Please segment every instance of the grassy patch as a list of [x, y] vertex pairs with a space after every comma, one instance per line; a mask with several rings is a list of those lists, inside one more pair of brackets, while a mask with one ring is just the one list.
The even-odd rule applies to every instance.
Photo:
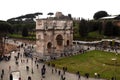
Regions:
[[105, 36], [98, 33], [100, 32], [97, 31], [93, 31], [95, 32], [89, 32], [88, 37], [96, 39], [101, 39]]
[[[52, 61], [49, 63], [53, 63], [55, 64], [57, 68], [61, 68], [61, 70], [63, 66], [67, 67], [69, 72], [76, 73], [78, 71], [80, 71], [81, 75], [84, 75], [85, 73], [89, 73], [91, 77], [94, 77], [94, 73], [96, 72], [99, 73], [102, 78], [110, 79], [114, 74], [114, 72], [117, 78], [117, 80], [120, 80], [120, 55], [114, 56], [116, 55], [110, 52], [107, 52], [95, 50], [93, 51], [85, 52], [87, 53], [83, 54], [77, 55], [65, 58], [62, 58], [58, 60]], [[116, 61], [112, 61], [112, 58], [116, 58], [117, 60], [116, 66], [114, 66], [115, 62]]]

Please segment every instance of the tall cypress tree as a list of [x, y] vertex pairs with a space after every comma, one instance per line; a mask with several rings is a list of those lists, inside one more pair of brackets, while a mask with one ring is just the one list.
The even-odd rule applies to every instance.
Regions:
[[23, 37], [27, 37], [28, 35], [28, 30], [25, 26], [22, 31], [22, 35]]
[[113, 25], [111, 21], [108, 21], [105, 26], [104, 35], [109, 36], [113, 36]]
[[81, 36], [82, 37], [86, 37], [88, 35], [87, 22], [86, 20], [82, 19], [79, 24], [79, 33]]

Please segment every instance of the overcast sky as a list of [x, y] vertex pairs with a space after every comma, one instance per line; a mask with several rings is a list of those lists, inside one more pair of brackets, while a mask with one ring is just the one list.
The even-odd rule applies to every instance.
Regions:
[[120, 14], [120, 0], [0, 0], [0, 20], [7, 20], [7, 19], [19, 16], [30, 13], [41, 12], [43, 13], [43, 16], [40, 17], [47, 17], [47, 13], [50, 12], [56, 13], [54, 12], [59, 11], [66, 15], [70, 13], [72, 14], [72, 17], [81, 17], [87, 19], [92, 19], [95, 12], [102, 10], [106, 11], [109, 13], [107, 14], [113, 15]]

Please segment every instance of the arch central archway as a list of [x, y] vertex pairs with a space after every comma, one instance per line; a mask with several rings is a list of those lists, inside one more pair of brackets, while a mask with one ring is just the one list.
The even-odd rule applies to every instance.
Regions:
[[51, 53], [52, 51], [52, 43], [50, 42], [48, 42], [47, 47], [48, 53]]
[[56, 40], [58, 46], [62, 46], [63, 44], [63, 39], [62, 35], [58, 34], [60, 35], [57, 35]]

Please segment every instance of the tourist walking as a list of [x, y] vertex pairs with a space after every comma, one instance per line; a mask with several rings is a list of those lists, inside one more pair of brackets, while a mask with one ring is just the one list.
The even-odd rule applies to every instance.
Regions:
[[11, 70], [11, 66], [9, 66], [9, 72]]
[[29, 66], [26, 66], [26, 70], [29, 71]]
[[28, 64], [28, 59], [26, 61]]
[[1, 74], [1, 80], [3, 80], [3, 74]]
[[63, 80], [63, 75], [61, 75], [61, 80]]
[[13, 75], [11, 73], [9, 79], [12, 80], [13, 80]]
[[4, 69], [2, 69], [2, 75], [4, 75]]
[[37, 68], [38, 70], [39, 66], [37, 63]]
[[81, 77], [79, 73], [78, 76], [78, 80], [82, 80], [81, 79], [80, 77]]
[[61, 72], [61, 71], [59, 69], [58, 74], [59, 76]]
[[44, 64], [43, 67], [41, 69], [41, 74], [44, 79], [45, 77], [45, 75], [46, 69]]
[[77, 77], [78, 75], [78, 80], [81, 80], [80, 76], [81, 78], [80, 73], [78, 70], [76, 73]]
[[52, 75], [54, 72], [53, 67], [52, 69]]
[[31, 80], [31, 78], [32, 77], [28, 76], [28, 80]]

